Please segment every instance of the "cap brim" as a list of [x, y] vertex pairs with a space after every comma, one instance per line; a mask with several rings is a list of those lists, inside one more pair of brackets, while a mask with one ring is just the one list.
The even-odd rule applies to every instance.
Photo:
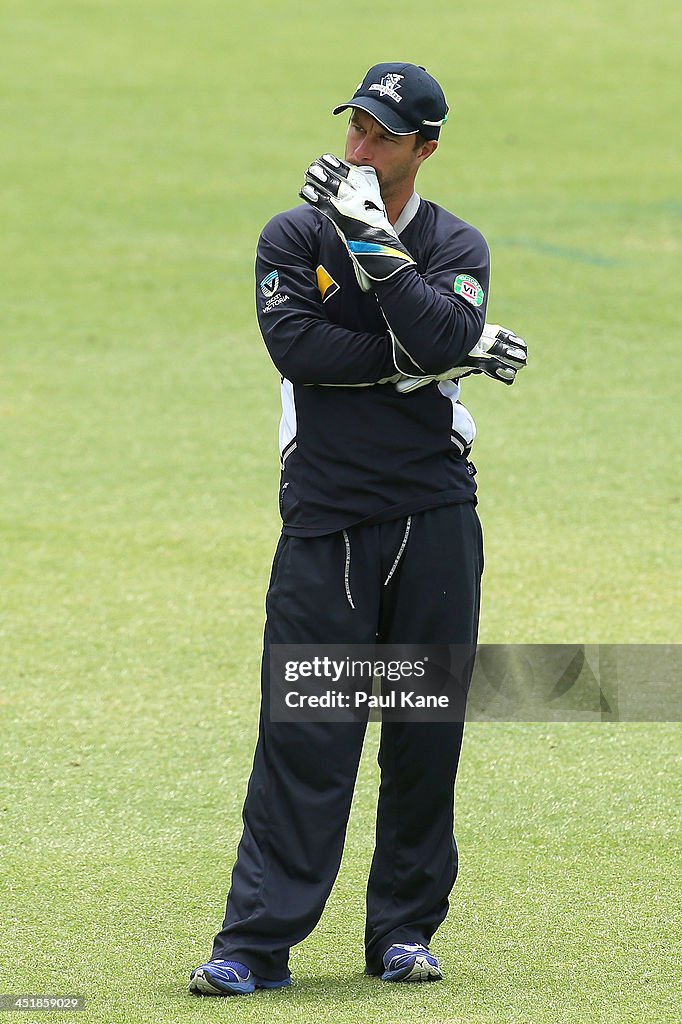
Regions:
[[358, 108], [368, 113], [390, 132], [396, 135], [409, 135], [416, 134], [420, 130], [413, 127], [379, 100], [363, 97], [359, 99], [354, 99], [344, 104], [336, 106], [333, 110], [334, 115], [338, 114], [347, 108]]

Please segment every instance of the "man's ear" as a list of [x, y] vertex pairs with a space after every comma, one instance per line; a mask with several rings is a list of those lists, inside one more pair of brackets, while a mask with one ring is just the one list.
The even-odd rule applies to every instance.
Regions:
[[420, 163], [429, 158], [435, 151], [438, 147], [438, 140], [425, 140], [425, 141], [418, 151], [417, 157]]

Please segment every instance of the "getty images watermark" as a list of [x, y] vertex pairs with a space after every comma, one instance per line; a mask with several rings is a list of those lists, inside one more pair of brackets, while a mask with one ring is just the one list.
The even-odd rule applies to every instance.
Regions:
[[[424, 692], [424, 681], [427, 675], [429, 654], [415, 660], [350, 657], [334, 658], [326, 654], [322, 656], [315, 655], [310, 659], [288, 659], [284, 666], [284, 682], [293, 686], [284, 693], [284, 702], [288, 708], [334, 708], [360, 710], [364, 709], [413, 708], [447, 708], [451, 702], [449, 694]], [[299, 685], [302, 680], [316, 680], [324, 685], [303, 688]], [[375, 680], [383, 680], [387, 685], [382, 692], [372, 689]], [[418, 688], [408, 689], [410, 683]]]
[[273, 645], [270, 650], [270, 713], [272, 721], [361, 721], [375, 719], [406, 721], [602, 721], [682, 721], [682, 645], [344, 645], [326, 645]]
[[18, 994], [0, 994], [0, 1011], [26, 1011], [30, 1012], [43, 1011], [52, 1013], [61, 1011], [66, 1012], [80, 1011], [86, 1009], [86, 1001], [84, 997], [72, 995]]

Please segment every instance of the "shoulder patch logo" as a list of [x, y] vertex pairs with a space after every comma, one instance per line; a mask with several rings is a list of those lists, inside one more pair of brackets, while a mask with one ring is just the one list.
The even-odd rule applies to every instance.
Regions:
[[278, 291], [280, 282], [279, 279], [279, 270], [274, 270], [264, 277], [260, 283], [260, 290], [264, 297], [270, 298]]
[[331, 276], [323, 265], [319, 265], [316, 269], [316, 273], [317, 285], [323, 302], [325, 302], [339, 291], [339, 285]]
[[454, 292], [474, 306], [479, 307], [483, 304], [485, 294], [479, 282], [472, 276], [465, 274], [461, 274], [456, 277], [454, 284]]

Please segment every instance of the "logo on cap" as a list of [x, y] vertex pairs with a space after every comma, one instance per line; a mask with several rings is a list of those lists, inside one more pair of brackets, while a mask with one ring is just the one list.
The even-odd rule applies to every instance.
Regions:
[[374, 84], [369, 87], [369, 91], [377, 91], [382, 96], [388, 96], [400, 104], [403, 97], [399, 95], [397, 91], [400, 87], [399, 83], [403, 80], [404, 76], [394, 73], [390, 73], [382, 77], [379, 83]]

